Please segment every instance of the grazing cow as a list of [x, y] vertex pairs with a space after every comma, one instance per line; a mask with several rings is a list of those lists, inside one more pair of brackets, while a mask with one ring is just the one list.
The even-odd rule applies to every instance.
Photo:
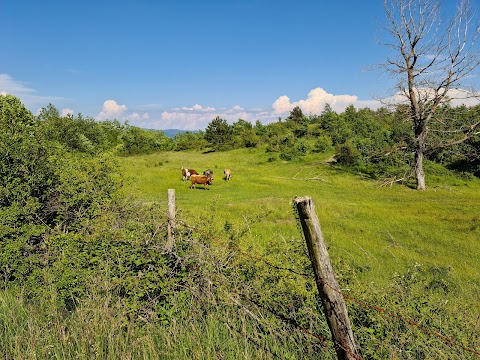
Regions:
[[191, 178], [191, 184], [190, 188], [196, 188], [195, 184], [202, 184], [204, 185], [204, 189], [206, 189], [206, 185], [211, 185], [213, 180], [213, 178], [210, 178], [204, 175], [200, 175], [196, 174], [198, 175], [192, 175]]
[[187, 181], [191, 176], [192, 175], [198, 175], [198, 174], [194, 169], [190, 169], [184, 168], [182, 166], [182, 177], [183, 181]]
[[204, 175], [208, 177], [213, 180], [213, 171], [209, 169], [205, 171], [204, 170], [203, 175]]
[[187, 181], [187, 180], [190, 176], [191, 175], [188, 170], [189, 169], [186, 169], [182, 167], [181, 169], [182, 173], [182, 179], [183, 181]]
[[231, 179], [231, 170], [229, 169], [224, 169], [225, 180], [227, 180], [227, 181]]

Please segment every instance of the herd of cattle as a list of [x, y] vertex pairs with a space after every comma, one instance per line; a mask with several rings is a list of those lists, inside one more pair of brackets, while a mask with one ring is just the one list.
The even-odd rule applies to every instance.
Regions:
[[[190, 188], [196, 188], [196, 184], [203, 185], [205, 190], [207, 185], [211, 185], [214, 179], [213, 176], [213, 171], [209, 169], [203, 172], [203, 175], [201, 175], [195, 170], [182, 167], [181, 169], [182, 173], [182, 180], [184, 181], [191, 180], [191, 184]], [[227, 181], [231, 179], [231, 174], [232, 174], [231, 170], [227, 168], [228, 169], [224, 169], [224, 179]]]

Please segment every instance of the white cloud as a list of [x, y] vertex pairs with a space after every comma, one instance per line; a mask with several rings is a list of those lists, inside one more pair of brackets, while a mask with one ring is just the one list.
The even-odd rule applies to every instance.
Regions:
[[159, 114], [154, 116], [150, 119], [136, 119], [132, 125], [149, 128], [162, 129], [175, 128], [185, 130], [192, 130], [205, 129], [212, 120], [217, 116], [221, 117], [231, 124], [241, 119], [252, 123], [253, 124], [258, 120], [265, 124], [277, 121], [280, 115], [285, 115], [289, 112], [296, 106], [300, 106], [305, 114], [320, 114], [324, 109], [325, 104], [329, 104], [336, 112], [341, 112], [348, 106], [352, 104], [358, 107], [364, 107], [377, 108], [382, 104], [372, 100], [360, 101], [357, 96], [349, 95], [336, 95], [330, 94], [321, 88], [315, 88], [309, 92], [306, 99], [292, 102], [288, 96], [284, 95], [279, 97], [272, 105], [272, 109], [258, 108], [246, 109], [237, 104], [230, 108], [217, 108], [196, 104], [191, 107], [176, 108], [169, 110], [165, 110]]
[[195, 104], [194, 106], [190, 107], [175, 108], [170, 110], [164, 110], [163, 112], [151, 114], [147, 117], [144, 116], [143, 119], [136, 118], [130, 122], [133, 125], [146, 128], [163, 129], [174, 128], [184, 130], [194, 130], [205, 129], [212, 120], [218, 116], [226, 120], [231, 124], [239, 119], [243, 119], [253, 123], [257, 120], [261, 120], [264, 124], [278, 119], [278, 117], [270, 111], [265, 111], [265, 109], [245, 109], [238, 105], [228, 108], [222, 108], [218, 109], [210, 106], [203, 106], [199, 104]]
[[140, 119], [140, 115], [137, 113], [133, 113], [125, 117], [129, 120], [132, 121], [132, 120], [135, 121]]
[[279, 97], [272, 105], [275, 114], [282, 114], [291, 111], [295, 106], [299, 106], [305, 114], [320, 114], [323, 110], [325, 105], [329, 104], [335, 112], [342, 112], [348, 105], [355, 105], [358, 101], [358, 97], [353, 95], [334, 95], [326, 92], [323, 88], [317, 87], [308, 93], [307, 99], [295, 102], [291, 102], [289, 97], [285, 95]]
[[133, 121], [148, 120], [150, 117], [149, 113], [145, 113], [141, 115], [135, 112], [128, 115], [124, 116], [124, 118], [130, 120], [128, 121]]
[[63, 108], [65, 109], [61, 109], [60, 113], [62, 117], [65, 117], [69, 115], [72, 116], [74, 115], [74, 111], [73, 110], [68, 108]]
[[196, 104], [192, 107], [185, 107], [177, 109], [173, 109], [175, 110], [188, 111], [193, 111], [208, 112], [215, 111], [215, 108], [213, 108], [209, 107], [205, 108], [198, 104]]
[[120, 105], [114, 100], [108, 100], [104, 102], [102, 110], [97, 116], [98, 121], [99, 120], [106, 120], [121, 119], [123, 115], [127, 112], [128, 109], [126, 105]]
[[453, 89], [448, 92], [448, 96], [451, 100], [451, 105], [454, 106], [458, 106], [462, 105], [469, 106], [474, 106], [479, 104], [480, 102], [480, 94], [477, 92], [473, 92], [465, 90], [459, 89]]
[[282, 96], [281, 96], [274, 102], [272, 106], [274, 111], [276, 114], [280, 114], [289, 111], [293, 109], [294, 105], [290, 103], [290, 99], [288, 96], [284, 95]]

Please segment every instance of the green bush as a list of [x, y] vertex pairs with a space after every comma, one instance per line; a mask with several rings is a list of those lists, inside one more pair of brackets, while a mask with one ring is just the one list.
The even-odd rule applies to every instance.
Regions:
[[335, 158], [338, 163], [344, 165], [353, 165], [358, 164], [361, 158], [360, 153], [352, 143], [350, 140], [344, 143], [336, 146]]
[[312, 151], [317, 153], [321, 153], [326, 152], [332, 149], [332, 139], [327, 135], [322, 135], [317, 138], [313, 147]]

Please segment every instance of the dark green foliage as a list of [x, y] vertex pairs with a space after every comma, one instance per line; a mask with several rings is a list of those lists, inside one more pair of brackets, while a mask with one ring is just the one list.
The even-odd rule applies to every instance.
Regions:
[[236, 148], [247, 147], [245, 148], [253, 147], [257, 146], [260, 141], [260, 137], [257, 135], [255, 130], [252, 124], [242, 119], [240, 119], [232, 125], [232, 134], [233, 134], [232, 138], [233, 146]]
[[308, 131], [308, 125], [309, 121], [307, 117], [303, 113], [299, 106], [295, 106], [291, 111], [289, 115], [286, 119], [286, 123], [287, 127], [291, 129], [296, 138], [300, 138], [306, 136]]
[[360, 157], [360, 153], [350, 141], [348, 141], [340, 145], [337, 145], [336, 149], [335, 158], [338, 163], [344, 165], [355, 165], [359, 163]]
[[210, 145], [213, 149], [217, 150], [221, 150], [225, 146], [232, 140], [233, 130], [231, 126], [227, 122], [227, 121], [217, 116], [216, 118], [211, 121], [208, 125], [206, 129], [204, 138]]
[[149, 130], [129, 125], [128, 122], [122, 125], [116, 120], [99, 122], [91, 118], [84, 118], [80, 113], [76, 118], [70, 115], [64, 116], [60, 116], [59, 112], [52, 104], [46, 108], [42, 109], [37, 118], [40, 122], [41, 130], [45, 137], [51, 141], [59, 144], [64, 147], [69, 151], [89, 154], [91, 155], [113, 150], [117, 151], [120, 155], [127, 156], [143, 154], [149, 154], [160, 151], [171, 150], [174, 148], [175, 144], [173, 140], [165, 135], [163, 131], [157, 130]]
[[55, 189], [51, 192], [46, 205], [45, 214], [45, 218], [58, 229], [60, 229], [64, 232], [75, 230], [80, 228], [85, 221], [89, 221], [96, 217], [102, 207], [110, 201], [117, 188], [117, 183], [113, 179], [113, 175], [117, 166], [115, 160], [109, 156], [100, 156], [93, 158], [83, 157], [76, 155], [62, 154], [59, 156], [55, 156], [55, 160], [59, 182]]
[[[428, 158], [444, 165], [449, 168], [462, 173], [471, 173], [478, 177], [480, 176], [480, 138], [478, 129], [471, 126], [471, 124], [478, 123], [480, 116], [480, 106], [478, 106], [468, 108], [464, 106], [453, 108], [445, 106], [437, 111], [436, 117], [436, 121], [431, 124], [429, 132], [430, 140]], [[477, 134], [464, 141], [465, 138], [476, 132]], [[453, 128], [458, 131], [449, 131]], [[445, 144], [452, 144], [446, 147]]]
[[32, 115], [16, 97], [0, 95], [0, 273], [4, 281], [21, 281], [24, 276], [30, 272], [35, 260], [27, 261], [33, 249], [40, 240], [49, 222], [44, 215], [46, 211], [49, 196], [58, 183], [58, 176], [55, 171], [55, 164], [51, 160], [50, 156], [52, 149], [46, 144], [38, 130], [38, 125]]

